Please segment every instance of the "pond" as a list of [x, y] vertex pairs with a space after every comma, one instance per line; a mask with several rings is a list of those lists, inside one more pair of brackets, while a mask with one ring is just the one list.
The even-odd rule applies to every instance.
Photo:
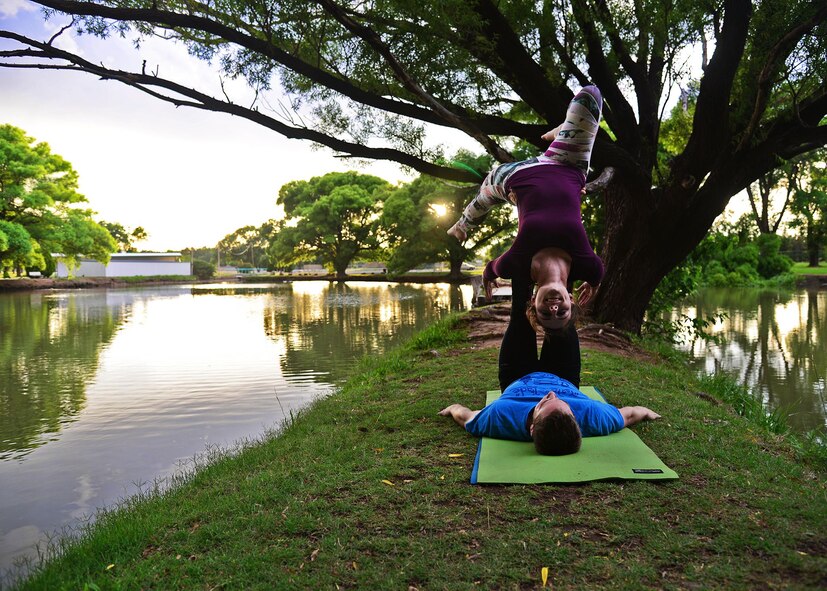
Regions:
[[691, 355], [693, 367], [707, 373], [724, 371], [749, 388], [761, 398], [767, 409], [779, 412], [787, 417], [791, 428], [802, 433], [817, 429], [823, 430], [827, 422], [827, 291], [813, 287], [794, 290], [764, 290], [745, 288], [705, 289], [676, 308], [669, 318], [675, 319], [681, 314], [701, 319], [722, 314], [726, 317], [708, 328], [707, 332], [719, 338], [717, 343], [698, 339], [685, 341], [680, 347]]
[[34, 554], [34, 545], [59, 530], [74, 527], [93, 517], [96, 509], [109, 506], [149, 484], [170, 476], [211, 447], [227, 448], [242, 440], [255, 439], [316, 397], [328, 395], [364, 355], [380, 355], [450, 312], [471, 307], [471, 286], [308, 281], [267, 285], [216, 284], [123, 289], [0, 293], [0, 556], [0, 570], [10, 569], [15, 557]]

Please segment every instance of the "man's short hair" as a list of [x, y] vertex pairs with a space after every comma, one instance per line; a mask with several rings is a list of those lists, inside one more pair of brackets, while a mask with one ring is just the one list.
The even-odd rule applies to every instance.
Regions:
[[556, 410], [533, 421], [533, 439], [536, 451], [542, 455], [566, 455], [576, 453], [581, 447], [582, 438], [579, 426], [572, 415], [561, 410]]

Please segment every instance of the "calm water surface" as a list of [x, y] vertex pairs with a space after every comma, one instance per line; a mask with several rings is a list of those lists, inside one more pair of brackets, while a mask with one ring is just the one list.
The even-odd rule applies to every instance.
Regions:
[[685, 342], [683, 348], [692, 355], [694, 367], [705, 372], [724, 371], [752, 389], [772, 411], [778, 409], [788, 417], [791, 427], [800, 432], [826, 428], [827, 422], [827, 291], [814, 288], [792, 291], [760, 290], [744, 288], [705, 289], [673, 311], [673, 318], [680, 314], [701, 318], [724, 313], [727, 319], [709, 328], [708, 332], [723, 337], [719, 345], [698, 340]]
[[448, 312], [470, 308], [471, 286], [309, 282], [261, 286], [217, 285], [0, 294], [0, 569], [8, 569], [19, 555], [33, 555], [33, 546], [55, 531], [87, 521], [97, 508], [107, 507], [149, 483], [168, 476], [211, 446], [228, 447], [237, 441], [260, 436], [290, 412], [332, 391], [363, 355], [380, 355]]

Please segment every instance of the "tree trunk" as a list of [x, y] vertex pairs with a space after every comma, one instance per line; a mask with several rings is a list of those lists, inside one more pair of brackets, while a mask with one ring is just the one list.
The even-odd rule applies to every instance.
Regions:
[[594, 301], [593, 315], [598, 322], [610, 323], [618, 329], [639, 334], [643, 323], [645, 313], [653, 294], [663, 278], [688, 255], [703, 238], [717, 213], [715, 207], [690, 206], [698, 194], [677, 187], [669, 191], [652, 190], [645, 179], [632, 179], [620, 174], [604, 193], [606, 228], [605, 241], [600, 255], [605, 264], [606, 272]]
[[463, 260], [451, 258], [449, 262], [450, 266], [449, 276], [449, 280], [454, 281], [458, 281], [462, 279], [462, 266]]
[[808, 261], [809, 267], [819, 267], [820, 251], [821, 245], [819, 240], [817, 238], [817, 231], [812, 227], [812, 223], [808, 224], [806, 243], [807, 241]]

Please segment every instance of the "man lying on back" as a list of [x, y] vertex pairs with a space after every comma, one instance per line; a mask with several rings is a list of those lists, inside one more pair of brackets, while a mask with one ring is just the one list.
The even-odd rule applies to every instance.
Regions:
[[553, 374], [542, 372], [534, 372], [516, 380], [507, 387], [499, 398], [481, 410], [472, 410], [459, 404], [452, 404], [438, 413], [443, 416], [449, 416], [473, 436], [523, 441], [533, 441], [537, 452], [544, 455], [563, 455], [575, 453], [580, 449], [582, 437], [607, 435], [642, 421], [659, 419], [660, 415], [643, 406], [635, 406], [618, 408], [605, 402], [593, 400], [581, 392], [571, 383]]

